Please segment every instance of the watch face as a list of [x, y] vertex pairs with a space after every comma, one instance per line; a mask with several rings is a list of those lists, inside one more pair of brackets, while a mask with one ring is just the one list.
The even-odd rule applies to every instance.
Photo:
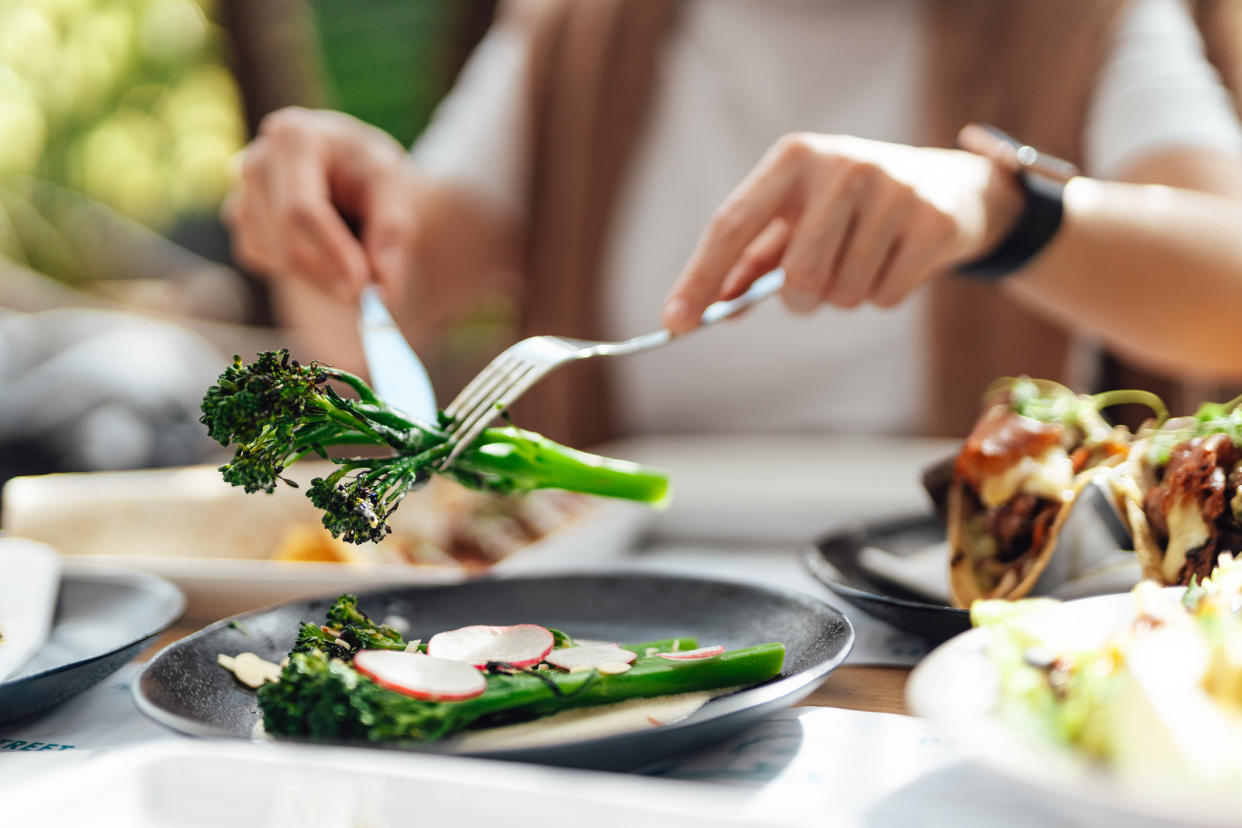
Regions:
[[1040, 153], [1033, 147], [1029, 145], [1022, 145], [1016, 149], [1016, 158], [1018, 163], [1026, 167], [1034, 167], [1040, 160]]
[[1063, 184], [1080, 173], [1075, 164], [1063, 159], [1036, 150], [1028, 145], [1021, 147], [1018, 151], [1018, 160], [1028, 172], [1036, 173], [1040, 176], [1051, 179]]
[[[990, 124], [979, 124], [980, 127], [998, 142], [1008, 146], [1013, 151], [1010, 155], [1014, 167], [1024, 172], [1033, 173], [1063, 183], [1081, 172], [1073, 163], [1039, 150]], [[995, 157], [991, 152], [985, 154]]]

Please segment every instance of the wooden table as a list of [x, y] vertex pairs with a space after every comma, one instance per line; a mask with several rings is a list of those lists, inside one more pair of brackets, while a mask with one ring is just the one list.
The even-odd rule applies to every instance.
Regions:
[[[824, 683], [801, 703], [806, 705], [843, 708], [865, 711], [908, 714], [904, 700], [905, 684], [911, 669], [903, 667], [845, 665], [835, 670]], [[165, 632], [136, 660], [144, 661], [166, 645], [197, 631], [198, 627], [190, 625], [177, 625]]]

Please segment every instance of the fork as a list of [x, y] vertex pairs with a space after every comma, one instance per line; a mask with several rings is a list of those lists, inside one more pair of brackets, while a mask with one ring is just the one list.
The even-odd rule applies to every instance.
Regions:
[[[506, 409], [547, 373], [565, 363], [591, 357], [628, 355], [662, 346], [672, 341], [676, 336], [667, 329], [663, 329], [617, 342], [594, 341], [549, 335], [529, 337], [514, 344], [497, 356], [470, 381], [444, 411], [451, 421], [446, 430], [452, 449], [440, 467], [447, 467], [475, 440], [498, 414]], [[757, 279], [746, 292], [731, 300], [719, 301], [707, 307], [700, 318], [702, 327], [733, 316], [778, 291], [784, 284], [784, 270], [776, 269]]]

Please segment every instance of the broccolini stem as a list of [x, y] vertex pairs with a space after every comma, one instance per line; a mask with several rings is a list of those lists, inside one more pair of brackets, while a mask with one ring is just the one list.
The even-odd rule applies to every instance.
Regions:
[[367, 442], [372, 442], [377, 445], [389, 445], [388, 441], [376, 431], [374, 424], [343, 406], [334, 404], [330, 397], [325, 401], [318, 401], [316, 407], [326, 419], [350, 430], [359, 432], [370, 438]]
[[450, 469], [480, 476], [482, 483], [500, 491], [529, 491], [541, 488], [555, 488], [627, 499], [659, 505], [667, 501], [670, 486], [666, 476], [633, 463], [605, 458], [563, 446], [534, 433], [511, 427], [487, 429], [476, 443], [460, 455]]
[[[485, 719], [487, 723], [533, 719], [566, 709], [683, 693], [750, 685], [773, 678], [782, 670], [785, 651], [783, 644], [771, 643], [727, 652], [710, 658], [676, 661], [658, 656], [640, 656], [626, 673], [608, 675], [593, 671], [570, 673], [548, 670], [540, 678], [521, 673], [490, 675], [486, 693], [473, 699], [440, 705], [444, 715], [436, 722], [423, 721], [423, 738], [437, 739]], [[545, 678], [557, 688], [552, 690]]]
[[353, 373], [338, 368], [324, 369], [325, 373], [329, 376], [342, 382], [352, 388], [364, 403], [378, 406], [382, 404], [369, 384]]

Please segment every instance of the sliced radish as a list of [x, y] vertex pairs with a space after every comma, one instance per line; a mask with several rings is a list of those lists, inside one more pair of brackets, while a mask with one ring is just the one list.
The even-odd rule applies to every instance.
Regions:
[[435, 657], [468, 663], [481, 669], [489, 662], [507, 663], [515, 667], [528, 667], [539, 663], [553, 649], [554, 637], [546, 627], [528, 624], [509, 626], [468, 626], [434, 635], [427, 643], [427, 654]]
[[361, 673], [387, 689], [418, 699], [432, 701], [458, 701], [480, 696], [486, 689], [486, 677], [476, 669], [464, 662], [431, 657], [420, 653], [391, 650], [361, 650], [354, 658], [353, 666]]
[[714, 645], [685, 651], [656, 653], [659, 656], [667, 659], [676, 660], [692, 660], [712, 657], [717, 656], [725, 652], [725, 648], [720, 645]]
[[552, 651], [544, 659], [554, 666], [568, 671], [598, 669], [606, 665], [629, 664], [637, 658], [634, 652], [626, 650], [615, 643], [578, 646]]

